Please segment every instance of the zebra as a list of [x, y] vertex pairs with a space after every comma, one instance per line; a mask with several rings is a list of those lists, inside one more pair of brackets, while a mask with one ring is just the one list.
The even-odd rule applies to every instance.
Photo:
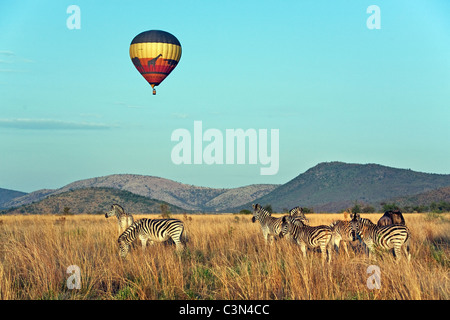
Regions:
[[269, 240], [272, 245], [274, 238], [278, 236], [281, 230], [281, 225], [282, 223], [281, 218], [272, 217], [270, 213], [258, 204], [253, 204], [252, 206], [254, 210], [253, 213], [252, 221], [254, 224], [257, 220], [260, 222], [264, 238], [266, 242], [266, 244]]
[[351, 215], [352, 220], [350, 221], [352, 230], [352, 236], [354, 240], [358, 235], [362, 240], [368, 249], [369, 259], [375, 248], [387, 250], [393, 249], [396, 261], [401, 260], [401, 250], [402, 248], [409, 262], [411, 257], [410, 252], [410, 247], [409, 243], [410, 239], [410, 230], [404, 225], [398, 224], [394, 224], [386, 226], [379, 226], [373, 223], [369, 219], [361, 218], [359, 214], [357, 213]]
[[342, 241], [343, 246], [346, 253], [347, 257], [349, 257], [347, 242], [354, 241], [352, 233], [352, 229], [349, 221], [338, 220], [333, 222], [329, 226], [332, 231], [331, 244], [335, 249], [337, 254], [339, 254], [339, 249], [341, 241]]
[[[271, 245], [273, 243], [273, 239], [278, 237], [281, 230], [282, 217], [278, 218], [272, 217], [270, 213], [258, 204], [253, 204], [252, 206], [254, 210], [252, 220], [254, 224], [257, 220], [260, 222], [264, 238], [266, 242], [266, 244], [269, 240]], [[295, 207], [289, 211], [289, 216], [292, 216], [296, 220], [309, 222], [307, 218], [305, 217], [301, 208]]]
[[142, 249], [145, 250], [147, 242], [149, 239], [151, 244], [155, 242], [162, 242], [171, 239], [174, 241], [177, 250], [182, 250], [185, 246], [181, 238], [184, 231], [184, 225], [182, 221], [177, 219], [153, 219], [143, 218], [135, 222], [124, 231], [118, 238], [119, 252], [120, 257], [125, 258], [127, 255], [130, 248], [130, 244], [138, 238], [141, 241]]
[[305, 224], [300, 220], [296, 220], [292, 217], [283, 216], [282, 219], [282, 224], [281, 231], [279, 235], [281, 238], [287, 235], [290, 235], [292, 241], [300, 246], [304, 257], [306, 257], [306, 247], [313, 248], [319, 247], [322, 255], [322, 263], [323, 265], [328, 255], [328, 263], [331, 263], [331, 254], [329, 249], [332, 232], [331, 227], [323, 225], [317, 226], [309, 226]]
[[303, 222], [303, 224], [309, 225], [309, 221], [306, 217], [303, 212], [303, 209], [304, 208], [296, 206], [298, 207], [295, 207], [290, 210], [289, 211], [289, 216], [294, 217], [294, 221], [295, 221], [299, 220]]
[[116, 216], [118, 220], [119, 235], [123, 233], [134, 221], [133, 216], [129, 213], [125, 213], [123, 207], [118, 204], [114, 204], [111, 206], [111, 210], [105, 213], [105, 218], [111, 217], [112, 216]]

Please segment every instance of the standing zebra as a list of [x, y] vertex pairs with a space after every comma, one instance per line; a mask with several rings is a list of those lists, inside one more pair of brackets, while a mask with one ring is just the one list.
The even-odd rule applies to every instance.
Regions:
[[306, 257], [306, 247], [313, 248], [319, 247], [321, 251], [323, 265], [328, 255], [328, 262], [331, 263], [331, 254], [329, 249], [329, 245], [332, 234], [332, 229], [328, 226], [323, 225], [317, 226], [311, 226], [305, 225], [301, 220], [293, 221], [296, 219], [292, 217], [282, 217], [282, 228], [279, 236], [281, 237], [289, 235], [294, 243], [300, 245], [304, 257]]
[[254, 224], [257, 220], [260, 222], [264, 238], [266, 242], [270, 241], [272, 245], [274, 237], [278, 236], [281, 230], [282, 218], [278, 218], [272, 217], [270, 212], [269, 212], [263, 208], [258, 204], [253, 204], [252, 206], [254, 210], [253, 213], [252, 221]]
[[401, 250], [402, 248], [409, 261], [411, 256], [409, 251], [410, 251], [409, 245], [410, 235], [409, 229], [404, 225], [396, 224], [385, 226], [379, 226], [373, 223], [368, 219], [363, 218], [362, 219], [358, 213], [351, 215], [352, 219], [350, 222], [351, 224], [353, 240], [359, 235], [369, 250], [369, 259], [372, 251], [376, 248], [380, 248], [386, 250], [394, 249], [394, 254], [397, 261], [401, 259]]
[[332, 229], [331, 245], [333, 245], [338, 255], [341, 241], [342, 241], [343, 246], [346, 253], [347, 257], [349, 257], [347, 242], [354, 241], [351, 226], [349, 221], [338, 220], [333, 222], [328, 226]]
[[[282, 217], [278, 218], [272, 217], [270, 213], [258, 204], [252, 205], [254, 209], [252, 220], [254, 224], [257, 220], [260, 222], [264, 238], [266, 242], [266, 244], [269, 240], [271, 245], [273, 243], [273, 239], [279, 236], [281, 229], [282, 221]], [[303, 209], [296, 207], [289, 211], [289, 216], [291, 216], [296, 220], [302, 221], [309, 222], [303, 213]]]
[[119, 235], [125, 231], [134, 221], [133, 216], [129, 213], [125, 213], [124, 209], [119, 205], [118, 204], [114, 204], [111, 206], [111, 210], [104, 214], [106, 218], [113, 216], [116, 216], [118, 220], [119, 234]]
[[184, 225], [182, 221], [177, 219], [151, 219], [143, 218], [135, 222], [122, 233], [118, 238], [119, 250], [119, 255], [123, 258], [125, 258], [130, 248], [131, 243], [138, 238], [141, 242], [143, 250], [145, 250], [147, 242], [149, 239], [151, 245], [154, 241], [161, 242], [171, 239], [173, 240], [178, 251], [184, 248], [181, 238], [184, 231]]
[[290, 210], [289, 211], [289, 216], [294, 217], [294, 221], [298, 221], [297, 220], [304, 222], [302, 223], [307, 225], [309, 224], [309, 220], [306, 217], [303, 212], [303, 208], [296, 206], [298, 207], [295, 207]]

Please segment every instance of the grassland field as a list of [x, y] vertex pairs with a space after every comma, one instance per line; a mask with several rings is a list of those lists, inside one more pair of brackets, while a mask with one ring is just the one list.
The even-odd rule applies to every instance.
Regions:
[[[119, 259], [117, 242], [118, 232], [117, 219], [96, 215], [83, 214], [63, 217], [55, 215], [0, 215], [0, 299], [235, 299], [240, 300], [259, 299], [450, 299], [449, 272], [450, 214], [404, 214], [406, 222], [411, 232], [411, 263], [404, 259], [397, 263], [391, 253], [376, 254], [372, 259], [367, 258], [356, 244], [349, 246], [349, 258], [342, 249], [337, 255], [333, 250], [332, 263], [322, 266], [320, 252], [308, 251], [307, 257], [303, 258], [300, 248], [282, 239], [271, 245], [265, 244], [259, 223], [251, 223], [251, 215], [172, 215], [184, 222], [189, 242], [183, 252], [176, 252], [174, 245], [159, 243], [148, 247], [144, 252], [138, 242], [125, 260]], [[344, 219], [343, 214], [306, 214], [312, 225], [329, 224], [335, 220]], [[367, 282], [371, 274], [366, 271], [371, 264], [380, 267], [380, 289], [368, 289]], [[72, 275], [66, 271], [71, 266], [78, 266], [81, 278], [80, 289], [68, 289], [67, 281]], [[375, 223], [382, 214], [361, 214]], [[160, 217], [155, 214], [135, 215], [135, 220], [144, 217]]]

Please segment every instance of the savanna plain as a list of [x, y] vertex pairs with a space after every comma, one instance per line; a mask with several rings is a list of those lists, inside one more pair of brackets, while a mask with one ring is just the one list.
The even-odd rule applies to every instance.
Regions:
[[[349, 257], [342, 247], [338, 254], [333, 250], [331, 263], [322, 265], [320, 253], [309, 250], [305, 259], [299, 247], [282, 239], [269, 246], [264, 241], [259, 223], [251, 223], [251, 215], [172, 215], [184, 222], [188, 241], [184, 251], [177, 252], [174, 245], [163, 243], [148, 246], [144, 252], [137, 242], [125, 260], [119, 258], [117, 242], [118, 234], [117, 220], [99, 215], [83, 214], [63, 217], [55, 215], [6, 215], [0, 217], [0, 299], [243, 299], [439, 299], [446, 300], [450, 299], [449, 274], [450, 214], [404, 214], [406, 223], [411, 232], [411, 261], [403, 260], [396, 262], [391, 253], [375, 254], [371, 259], [367, 258], [357, 245], [349, 245]], [[343, 214], [309, 214], [310, 225], [329, 224], [335, 220], [344, 220]], [[67, 281], [72, 274], [67, 272], [70, 266], [78, 266], [81, 278], [80, 289], [68, 289]], [[366, 271], [371, 264], [379, 267], [379, 289], [367, 287], [368, 279], [372, 274]], [[381, 214], [362, 214], [376, 223]], [[135, 220], [142, 218], [154, 218], [160, 215], [135, 215]]]

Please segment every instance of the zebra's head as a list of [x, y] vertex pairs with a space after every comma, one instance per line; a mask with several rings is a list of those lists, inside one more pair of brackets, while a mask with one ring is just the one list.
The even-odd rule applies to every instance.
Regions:
[[292, 217], [290, 216], [283, 216], [282, 219], [281, 231], [280, 232], [279, 237], [282, 238], [287, 235], [290, 231], [292, 227]]
[[114, 204], [111, 206], [111, 210], [105, 213], [105, 218], [107, 218], [113, 216], [117, 216], [122, 213], [124, 213], [124, 209], [119, 205], [118, 204]]
[[289, 216], [283, 216], [282, 219], [281, 231], [280, 232], [279, 237], [282, 238], [291, 233], [292, 229], [294, 225], [301, 226], [305, 226], [305, 225], [302, 220], [299, 219], [295, 217]]
[[351, 213], [350, 215], [351, 219], [350, 223], [351, 229], [351, 233], [353, 241], [354, 241], [357, 239], [360, 232], [360, 224], [361, 218], [359, 213]]
[[263, 210], [264, 209], [260, 206], [262, 205], [256, 204], [252, 204], [253, 210], [254, 208], [253, 213], [252, 222], [255, 223], [259, 218], [261, 210]]
[[303, 212], [303, 208], [299, 207], [295, 207], [290, 210], [289, 211], [289, 215], [297, 220], [301, 221], [302, 223], [307, 225], [309, 224], [309, 220], [306, 217]]

